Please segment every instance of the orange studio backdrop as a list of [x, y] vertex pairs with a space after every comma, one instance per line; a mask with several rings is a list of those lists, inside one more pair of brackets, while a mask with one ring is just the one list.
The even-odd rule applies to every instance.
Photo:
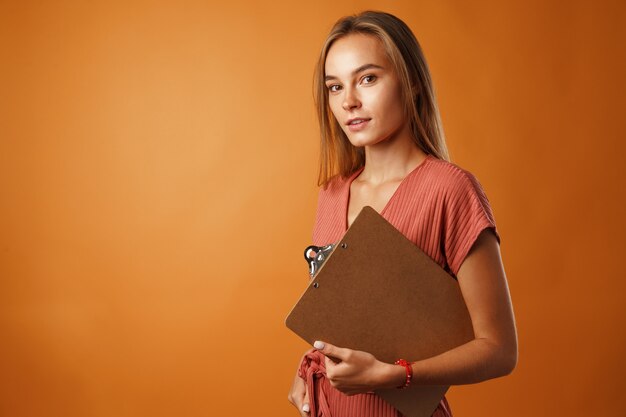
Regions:
[[197, 1], [0, 1], [0, 417], [264, 416], [297, 416], [286, 398], [300, 358], [308, 346], [284, 327], [284, 318], [307, 284], [307, 268], [301, 252], [310, 242], [316, 199], [317, 128], [312, 100], [312, 74], [317, 52], [335, 19], [365, 9], [387, 10], [408, 22], [422, 44], [432, 72], [453, 161], [476, 174], [488, 194], [502, 238], [502, 250], [515, 309], [520, 342], [519, 366], [510, 377], [450, 389], [449, 400], [456, 416], [625, 416], [626, 406], [620, 399], [626, 371], [623, 293], [626, 287], [621, 259], [626, 252], [624, 219], [626, 56], [624, 52], [626, 9], [622, 1], [326, 1], [311, 2]]

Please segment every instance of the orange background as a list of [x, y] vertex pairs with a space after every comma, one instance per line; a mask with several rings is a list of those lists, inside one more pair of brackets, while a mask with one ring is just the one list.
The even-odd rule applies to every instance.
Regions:
[[453, 161], [477, 175], [491, 200], [502, 239], [502, 249], [516, 313], [520, 343], [519, 365], [511, 376], [476, 385], [453, 387], [448, 395], [456, 416], [626, 415], [626, 405], [621, 399], [625, 371], [624, 293], [626, 287], [621, 259], [626, 252], [624, 210], [624, 145], [626, 8], [623, 2], [465, 1], [393, 1], [231, 2], [75, 1], [1, 1], [0, 6], [0, 416], [297, 416], [286, 398], [300, 356], [307, 346], [284, 327], [284, 318], [308, 281], [302, 249], [309, 244], [316, 199], [317, 129], [312, 101], [312, 72], [317, 53], [333, 22], [343, 15], [370, 8], [390, 11], [409, 23], [422, 44], [432, 72]]

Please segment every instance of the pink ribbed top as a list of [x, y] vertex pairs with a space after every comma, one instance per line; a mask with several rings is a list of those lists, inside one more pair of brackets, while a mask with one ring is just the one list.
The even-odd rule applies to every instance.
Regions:
[[[453, 164], [428, 155], [425, 160], [410, 172], [402, 181], [380, 214], [395, 227], [444, 268], [455, 276], [474, 242], [483, 229], [491, 227], [499, 239], [489, 202], [481, 186], [472, 174]], [[331, 181], [326, 189], [320, 189], [316, 218], [313, 234], [313, 243], [318, 246], [339, 241], [347, 229], [347, 214], [351, 182], [362, 172], [361, 168], [345, 179], [337, 177]]]
[[[380, 214], [389, 222], [452, 275], [456, 277], [462, 263], [482, 230], [491, 227], [499, 243], [499, 236], [488, 200], [480, 184], [472, 174], [454, 164], [429, 156], [404, 178]], [[346, 396], [332, 387], [326, 378], [323, 355], [315, 350], [304, 357], [298, 374], [307, 381], [311, 403], [311, 417], [399, 417], [400, 413], [375, 394], [361, 394], [353, 396]], [[347, 216], [351, 182], [361, 173], [362, 167], [347, 178], [335, 177], [326, 188], [320, 188], [316, 218], [313, 234], [313, 244], [320, 246], [339, 241], [347, 229]], [[434, 412], [433, 417], [448, 417], [452, 415], [445, 397]]]

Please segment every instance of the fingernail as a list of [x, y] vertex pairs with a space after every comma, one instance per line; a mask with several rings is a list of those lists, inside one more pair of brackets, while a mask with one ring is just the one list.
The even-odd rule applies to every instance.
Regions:
[[315, 341], [314, 346], [317, 349], [324, 349], [325, 345], [323, 342], [319, 341]]
[[307, 412], [307, 413], [310, 412], [310, 408], [309, 404], [304, 404], [302, 407], [302, 411]]

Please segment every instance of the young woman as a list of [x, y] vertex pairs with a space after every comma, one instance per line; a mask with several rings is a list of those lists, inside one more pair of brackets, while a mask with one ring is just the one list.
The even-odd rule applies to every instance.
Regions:
[[[470, 314], [475, 336], [474, 340], [434, 357], [409, 364], [390, 364], [379, 361], [372, 354], [318, 341], [302, 358], [288, 397], [302, 416], [346, 417], [397, 416], [402, 414], [372, 392], [377, 389], [419, 384], [426, 385], [450, 385], [474, 383], [509, 374], [517, 363], [517, 336], [507, 283], [499, 249], [500, 240], [489, 203], [479, 183], [472, 174], [449, 162], [433, 86], [421, 48], [410, 29], [399, 19], [387, 13], [369, 11], [340, 19], [332, 29], [321, 52], [315, 76], [317, 108], [321, 130], [320, 191], [312, 244], [320, 246], [338, 241], [364, 206], [371, 206], [457, 279]], [[445, 397], [432, 415], [439, 417], [452, 415]]]

